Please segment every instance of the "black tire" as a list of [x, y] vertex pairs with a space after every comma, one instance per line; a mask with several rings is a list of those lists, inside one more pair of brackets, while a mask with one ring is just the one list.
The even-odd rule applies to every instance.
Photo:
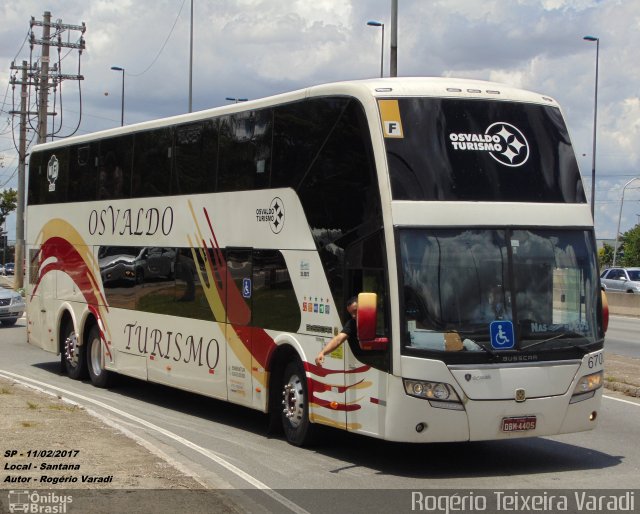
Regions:
[[283, 375], [282, 388], [282, 409], [281, 414], [282, 424], [286, 439], [292, 444], [296, 446], [304, 446], [312, 443], [314, 439], [315, 426], [309, 421], [309, 397], [305, 372], [299, 360], [288, 362]]
[[85, 345], [81, 345], [78, 337], [75, 332], [73, 322], [69, 320], [63, 333], [61, 353], [61, 358], [65, 372], [71, 378], [77, 380], [83, 379], [87, 377], [87, 369], [85, 353]]
[[6, 319], [1, 321], [1, 324], [4, 326], [12, 326], [16, 324], [17, 320], [17, 318], [12, 318], [14, 319]]
[[93, 325], [89, 332], [86, 344], [86, 359], [88, 374], [93, 385], [100, 388], [104, 388], [108, 387], [111, 381], [111, 373], [104, 368], [104, 354], [99, 329], [97, 325]]

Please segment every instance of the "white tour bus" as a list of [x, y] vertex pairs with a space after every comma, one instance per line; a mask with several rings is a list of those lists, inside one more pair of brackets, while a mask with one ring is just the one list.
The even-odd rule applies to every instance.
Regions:
[[[29, 342], [59, 355], [68, 376], [106, 387], [113, 372], [172, 386], [267, 412], [294, 445], [307, 443], [318, 423], [393, 441], [422, 442], [504, 439], [591, 430], [595, 425], [602, 394], [604, 330], [608, 315], [600, 293], [593, 224], [570, 139], [558, 104], [549, 97], [493, 83], [443, 78], [398, 78], [329, 84], [262, 99], [37, 145], [30, 158], [27, 220]], [[314, 357], [343, 326], [346, 299], [359, 293], [358, 335], [328, 355], [320, 368]]]

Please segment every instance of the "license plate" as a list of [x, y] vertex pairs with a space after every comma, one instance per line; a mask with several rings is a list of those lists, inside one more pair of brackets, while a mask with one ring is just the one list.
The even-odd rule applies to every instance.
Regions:
[[502, 419], [502, 426], [501, 430], [504, 432], [513, 432], [533, 430], [536, 428], [536, 424], [537, 420], [536, 416], [526, 416], [522, 417], [510, 417]]

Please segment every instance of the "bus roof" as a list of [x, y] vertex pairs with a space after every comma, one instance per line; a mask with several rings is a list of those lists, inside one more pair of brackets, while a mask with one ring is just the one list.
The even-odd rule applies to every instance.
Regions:
[[38, 145], [33, 150], [52, 148], [152, 129], [164, 126], [198, 121], [216, 116], [220, 116], [292, 102], [314, 97], [331, 96], [353, 96], [360, 99], [370, 98], [430, 96], [441, 98], [462, 98], [527, 102], [558, 107], [556, 101], [548, 96], [499, 83], [478, 80], [442, 77], [395, 77], [346, 81], [322, 84], [259, 99], [221, 106], [195, 112], [157, 119], [105, 130]]

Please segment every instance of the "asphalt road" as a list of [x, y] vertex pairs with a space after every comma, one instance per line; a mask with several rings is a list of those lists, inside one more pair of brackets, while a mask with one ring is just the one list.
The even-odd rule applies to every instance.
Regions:
[[[192, 394], [123, 377], [112, 390], [96, 389], [87, 382], [78, 382], [59, 375], [58, 357], [26, 344], [24, 320], [14, 327], [0, 329], [0, 371], [7, 372], [62, 395], [114, 419], [153, 444], [174, 449], [175, 457], [213, 488], [234, 488], [252, 490], [261, 497], [255, 501], [272, 502], [276, 512], [290, 499], [295, 506], [288, 505], [284, 510], [296, 510], [296, 504], [311, 512], [317, 511], [317, 502], [321, 500], [324, 510], [344, 511], [343, 499], [336, 490], [360, 495], [359, 504], [376, 497], [372, 490], [421, 490], [439, 488], [456, 490], [562, 488], [596, 489], [611, 488], [621, 489], [638, 487], [640, 401], [605, 391], [597, 429], [591, 432], [546, 438], [533, 438], [499, 442], [417, 445], [390, 443], [329, 429], [323, 431], [321, 445], [310, 450], [293, 447], [280, 438], [267, 438], [265, 416], [251, 410]], [[628, 323], [625, 319], [612, 318], [609, 343], [624, 350], [637, 351], [637, 320]]]
[[640, 318], [635, 318], [616, 316], [611, 316], [609, 328], [605, 336], [605, 350], [614, 354], [636, 357], [640, 357]]

